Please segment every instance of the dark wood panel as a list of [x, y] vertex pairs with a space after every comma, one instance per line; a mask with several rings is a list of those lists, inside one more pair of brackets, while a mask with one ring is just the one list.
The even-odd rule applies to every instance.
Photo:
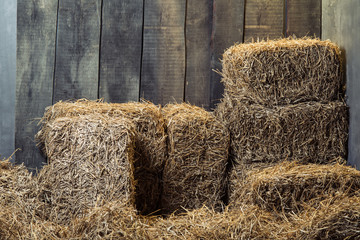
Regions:
[[346, 0], [322, 0], [322, 39], [325, 40], [329, 39], [340, 46], [344, 60], [344, 69], [346, 80], [346, 87], [347, 103], [349, 106], [350, 111], [349, 128], [350, 130], [348, 144], [348, 163], [360, 170], [360, 123], [360, 94], [360, 83], [359, 79], [360, 73], [360, 50], [359, 46], [360, 38], [360, 31], [358, 31], [360, 20], [360, 1]]
[[244, 38], [245, 42], [251, 42], [253, 38], [255, 40], [259, 39], [261, 40], [269, 38], [270, 39], [274, 39], [279, 38], [284, 36], [284, 0], [246, 0], [245, 11], [245, 25]]
[[54, 92], [54, 102], [61, 100], [84, 98], [95, 99], [98, 97], [99, 48], [101, 13], [101, 0], [89, 0], [85, 1], [77, 0], [61, 0], [59, 4], [57, 41], [55, 73]]
[[140, 96], [157, 104], [164, 104], [175, 101], [182, 102], [184, 98], [185, 64], [185, 45], [184, 28], [186, 0], [155, 0], [153, 1], [145, 1], [144, 16], [144, 30], [143, 53]]
[[125, 0], [121, 1], [115, 0], [108, 0], [103, 2], [102, 31], [101, 46], [100, 81], [99, 96], [110, 102], [116, 102], [139, 101], [140, 75], [142, 39], [143, 15], [143, 0]]
[[286, 13], [287, 19], [286, 28], [286, 35], [289, 36], [296, 35], [294, 36], [299, 37], [308, 36], [315, 37], [313, 36], [320, 37], [321, 25], [321, 0], [286, 0], [286, 8], [287, 6]]
[[15, 100], [16, 66], [16, 18], [17, 14], [16, 10], [17, 8], [16, 1], [10, 0], [3, 0], [0, 9], [0, 36], [1, 34], [0, 43], [0, 120], [0, 160], [10, 157], [15, 149], [14, 145], [15, 141]]
[[[245, 0], [214, 0], [214, 10], [213, 8], [214, 15], [213, 30], [212, 37], [213, 35], [212, 50], [212, 68], [216, 69], [221, 71], [221, 63], [222, 55], [226, 49], [236, 43], [240, 43], [243, 41], [244, 23], [244, 10]], [[210, 97], [211, 101], [211, 108], [214, 108], [216, 104], [222, 98], [223, 90], [223, 86], [220, 81], [221, 77], [216, 73], [212, 71], [211, 78], [211, 93]]]
[[195, 105], [204, 107], [205, 109], [209, 109], [210, 105], [210, 90], [211, 68], [211, 49], [210, 47], [211, 41], [212, 21], [213, 13], [212, 1], [206, 0], [199, 0], [195, 1], [187, 1], [186, 26], [186, 74], [185, 97], [185, 101]]
[[15, 147], [22, 149], [16, 153], [16, 163], [23, 163], [32, 170], [39, 168], [44, 160], [34, 141], [34, 136], [38, 130], [37, 124], [38, 120], [43, 114], [46, 106], [52, 105], [52, 93], [55, 52], [56, 26], [57, 8], [58, 0], [37, 1], [18, 0], [17, 17], [17, 58], [16, 91], [16, 126]]

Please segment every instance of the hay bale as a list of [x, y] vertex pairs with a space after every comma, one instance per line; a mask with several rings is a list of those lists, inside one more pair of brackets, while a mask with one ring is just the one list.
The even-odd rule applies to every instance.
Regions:
[[293, 223], [295, 226], [293, 239], [305, 240], [306, 239], [360, 239], [360, 197], [348, 197], [344, 196], [340, 198], [328, 198], [321, 202], [320, 207], [317, 208], [310, 206], [302, 213], [298, 216], [294, 218]]
[[75, 102], [59, 102], [47, 109], [41, 121], [42, 127], [37, 136], [38, 140], [43, 147], [45, 154], [50, 154], [45, 144], [45, 139], [48, 134], [49, 128], [46, 126], [58, 117], [71, 117], [89, 114], [100, 114], [106, 117], [120, 117], [127, 118], [134, 122], [136, 130], [135, 141], [135, 159], [134, 163], [135, 171], [134, 176], [137, 183], [136, 188], [136, 192], [135, 203], [137, 208], [143, 214], [147, 214], [157, 210], [161, 191], [160, 178], [166, 157], [166, 144], [165, 123], [160, 108], [151, 103], [145, 102], [140, 103], [136, 102], [122, 103], [105, 103], [101, 101], [90, 101], [82, 99]]
[[231, 147], [230, 152], [233, 160], [239, 162], [247, 163], [262, 162], [276, 162], [284, 160], [295, 160], [303, 162], [326, 163], [339, 156], [345, 158], [347, 154], [348, 124], [348, 108], [344, 102], [337, 102], [322, 103], [314, 102], [306, 102], [292, 105], [278, 106], [271, 108], [256, 104], [247, 104], [230, 99], [226, 94], [224, 98], [218, 106], [216, 110], [216, 115], [229, 128], [231, 137]]
[[339, 164], [327, 165], [310, 164], [306, 165], [301, 165], [295, 162], [283, 162], [275, 166], [253, 172], [248, 174], [247, 183], [242, 190], [238, 189], [243, 193], [237, 195], [240, 197], [232, 202], [234, 206], [246, 203], [254, 204], [266, 210], [287, 213], [296, 213], [302, 210], [303, 204], [312, 201], [312, 205], [317, 206], [320, 201], [327, 197], [335, 196], [341, 194], [345, 194], [348, 196], [356, 195], [360, 188], [360, 172], [351, 167]]
[[223, 54], [222, 66], [222, 81], [225, 86], [225, 91], [231, 98], [240, 98], [244, 95], [253, 102], [268, 106], [291, 104], [307, 101], [316, 101], [327, 102], [342, 99], [344, 91], [343, 90], [345, 82], [341, 76], [341, 62], [339, 47], [329, 41], [321, 41], [317, 39], [301, 38], [303, 39], [291, 39], [286, 39], [263, 41], [254, 43], [240, 44], [232, 46]]
[[219, 203], [222, 195], [224, 184], [224, 176], [227, 163], [229, 137], [229, 133], [223, 124], [215, 119], [213, 115], [201, 108], [185, 104], [171, 104], [166, 106], [163, 110], [165, 119], [167, 124], [168, 142], [168, 159], [165, 165], [163, 175], [163, 192], [161, 200], [161, 205], [164, 213], [170, 213], [176, 210], [181, 211], [185, 208], [190, 209], [199, 208], [203, 205], [213, 208]]
[[135, 128], [130, 120], [119, 117], [108, 118], [98, 114], [76, 116], [74, 117], [60, 117], [47, 124], [48, 133], [45, 139], [50, 164], [44, 167], [39, 173], [36, 179], [42, 201], [48, 204], [47, 209], [47, 219], [57, 223], [68, 223], [72, 218], [82, 216], [86, 209], [96, 206], [102, 206], [106, 201], [116, 200], [124, 202], [134, 202], [134, 190], [133, 161]]

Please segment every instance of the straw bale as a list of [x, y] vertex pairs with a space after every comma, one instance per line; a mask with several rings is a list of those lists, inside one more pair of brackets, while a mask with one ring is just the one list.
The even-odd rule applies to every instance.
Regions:
[[181, 211], [185, 208], [190, 209], [199, 208], [203, 205], [213, 208], [219, 203], [224, 191], [224, 178], [227, 163], [229, 139], [229, 133], [223, 124], [215, 119], [213, 115], [201, 108], [184, 103], [182, 104], [171, 104], [166, 106], [163, 110], [165, 119], [167, 124], [168, 142], [168, 159], [165, 165], [163, 175], [163, 192], [161, 200], [162, 209], [164, 213], [170, 213], [176, 210]]
[[41, 200], [48, 204], [47, 209], [47, 219], [56, 223], [68, 223], [72, 218], [82, 216], [85, 210], [91, 207], [100, 206], [107, 202], [115, 199], [119, 201], [133, 203], [134, 199], [134, 188], [133, 163], [135, 127], [128, 119], [117, 117], [111, 118], [96, 114], [73, 117], [60, 117], [49, 123], [47, 127], [49, 130], [45, 140], [50, 164], [45, 166], [39, 173], [36, 179], [40, 191], [39, 196]]
[[311, 102], [306, 102], [292, 105], [278, 106], [271, 108], [256, 104], [247, 104], [237, 101], [232, 100], [225, 94], [223, 99], [216, 109], [216, 116], [230, 129], [231, 143], [230, 149], [231, 157], [234, 161], [246, 163], [263, 162], [276, 162], [284, 160], [296, 160], [304, 162], [323, 163], [327, 163], [338, 156], [346, 158], [347, 153], [348, 125], [348, 108], [344, 102], [331, 102], [327, 103]]
[[345, 82], [341, 76], [341, 60], [339, 47], [329, 41], [322, 41], [318, 39], [312, 39], [308, 38], [296, 39], [286, 38], [288, 39], [273, 40], [251, 43], [234, 45], [225, 51], [222, 62], [222, 81], [225, 86], [225, 91], [231, 98], [241, 98], [243, 95], [252, 100], [252, 102], [268, 106], [291, 104], [308, 101], [321, 101], [325, 102], [342, 99], [343, 95]]
[[358, 195], [360, 190], [360, 172], [351, 167], [339, 164], [327, 165], [312, 164], [302, 165], [295, 162], [283, 162], [273, 167], [266, 168], [262, 170], [254, 171], [248, 174], [247, 183], [243, 189], [236, 202], [234, 200], [234, 205], [239, 204], [248, 203], [257, 205], [266, 210], [285, 213], [296, 213], [302, 210], [302, 204], [312, 202], [312, 205], [317, 206], [320, 201], [326, 198], [342, 194], [349, 196]]
[[328, 198], [322, 201], [319, 207], [308, 206], [300, 215], [293, 218], [294, 232], [293, 238], [301, 240], [312, 239], [330, 239], [334, 240], [341, 239], [360, 239], [360, 197], [356, 196], [352, 197], [342, 196], [344, 197]]
[[165, 125], [160, 108], [149, 102], [109, 103], [105, 103], [100, 100], [96, 101], [90, 101], [82, 99], [74, 102], [64, 102], [60, 101], [47, 109], [41, 121], [42, 128], [37, 135], [37, 138], [47, 155], [50, 154], [48, 147], [45, 143], [45, 139], [49, 130], [47, 126], [52, 121], [59, 117], [72, 117], [94, 113], [109, 117], [124, 117], [129, 119], [134, 122], [136, 128], [135, 145], [135, 159], [134, 163], [135, 171], [134, 176], [138, 184], [136, 186], [136, 198], [135, 202], [136, 206], [143, 214], [147, 214], [157, 210], [161, 191], [160, 178], [166, 155], [166, 144]]

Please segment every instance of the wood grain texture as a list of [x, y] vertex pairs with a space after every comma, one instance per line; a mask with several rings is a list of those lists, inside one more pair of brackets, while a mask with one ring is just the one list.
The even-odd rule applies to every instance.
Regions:
[[321, 31], [321, 0], [286, 0], [286, 36], [290, 36], [294, 35], [297, 37], [309, 36], [312, 37], [320, 37]]
[[284, 36], [284, 0], [246, 0], [245, 13], [245, 25], [244, 38], [245, 42], [251, 42], [253, 38], [254, 40], [261, 39], [259, 40], [267, 39], [274, 39], [279, 38]]
[[186, 0], [154, 0], [152, 1], [145, 1], [144, 14], [144, 28], [143, 51], [142, 67], [140, 91], [140, 96], [157, 104], [164, 104], [175, 101], [180, 102], [184, 100], [185, 61], [185, 39], [184, 28]]
[[96, 99], [98, 95], [99, 48], [100, 36], [101, 8], [101, 0], [89, 0], [85, 1], [77, 0], [61, 0], [59, 3], [57, 40], [56, 59], [54, 89], [54, 95], [53, 99], [54, 103], [60, 100], [75, 99], [81, 98]]
[[143, 0], [108, 0], [103, 2], [102, 28], [100, 74], [100, 80], [99, 97], [110, 102], [117, 102], [138, 101], [139, 99], [141, 57], [143, 16]]
[[0, 32], [1, 36], [0, 41], [0, 160], [11, 156], [15, 149], [15, 96], [16, 74], [16, 20], [17, 12], [16, 1], [10, 0], [0, 0], [1, 5], [0, 10]]
[[55, 53], [56, 27], [56, 21], [58, 0], [52, 0], [33, 1], [23, 0], [18, 0], [17, 11], [17, 55], [16, 90], [16, 120], [15, 147], [22, 149], [16, 153], [16, 163], [24, 163], [30, 170], [34, 170], [40, 167], [44, 160], [35, 144], [34, 136], [38, 130], [38, 119], [43, 116], [45, 108], [52, 104], [52, 97], [53, 77]]
[[359, 96], [360, 88], [360, 57], [360, 50], [359, 46], [360, 38], [360, 32], [358, 31], [360, 20], [360, 1], [344, 0], [323, 0], [322, 5], [322, 39], [324, 40], [329, 39], [340, 46], [344, 60], [344, 66], [346, 82], [346, 87], [347, 103], [350, 109], [348, 151], [348, 163], [360, 170], [360, 128], [359, 124], [360, 120], [360, 94]]
[[[243, 41], [244, 25], [244, 12], [245, 0], [214, 0], [213, 15], [214, 13], [212, 40], [212, 68], [221, 71], [221, 63], [222, 55], [226, 49], [236, 43], [240, 43]], [[211, 73], [210, 94], [210, 107], [214, 108], [221, 98], [224, 90], [223, 84], [220, 82], [221, 78], [219, 74], [213, 72]]]
[[210, 82], [212, 70], [211, 69], [211, 46], [212, 20], [212, 1], [204, 0], [199, 0], [195, 1], [187, 1], [186, 26], [186, 74], [185, 97], [185, 101], [195, 105], [209, 109], [210, 105]]

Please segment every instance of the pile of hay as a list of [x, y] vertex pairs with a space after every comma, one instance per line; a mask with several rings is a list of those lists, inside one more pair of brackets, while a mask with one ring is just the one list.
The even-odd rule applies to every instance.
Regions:
[[76, 117], [59, 117], [47, 124], [47, 134], [44, 139], [50, 164], [44, 167], [38, 174], [36, 180], [39, 187], [39, 198], [47, 204], [46, 220], [63, 224], [69, 223], [73, 218], [83, 216], [86, 210], [92, 207], [104, 205], [108, 201], [115, 200], [134, 203], [134, 189], [135, 185], [133, 173], [135, 129], [131, 121], [125, 118], [117, 117], [108, 118], [98, 114], [82, 115]]
[[143, 214], [147, 214], [157, 210], [161, 191], [160, 181], [163, 167], [166, 157], [167, 148], [166, 144], [165, 123], [160, 108], [151, 103], [145, 102], [140, 103], [136, 102], [122, 103], [105, 103], [101, 101], [90, 101], [82, 99], [74, 102], [59, 102], [48, 108], [45, 113], [41, 121], [42, 127], [37, 135], [37, 139], [47, 155], [51, 153], [45, 143], [45, 139], [48, 134], [49, 129], [47, 126], [55, 119], [59, 117], [74, 117], [82, 115], [95, 114], [100, 114], [105, 117], [120, 117], [127, 118], [135, 124], [136, 131], [135, 140], [135, 156], [134, 165], [135, 169], [134, 176], [137, 183], [136, 188], [136, 192], [135, 203], [137, 208]]
[[168, 105], [163, 109], [164, 117], [167, 123], [168, 145], [168, 159], [164, 167], [163, 176], [163, 191], [161, 201], [162, 211], [167, 214], [176, 210], [183, 211], [183, 208], [190, 209], [199, 208], [205, 205], [212, 209], [219, 203], [224, 190], [224, 181], [228, 155], [229, 133], [223, 124], [215, 119], [213, 115], [201, 108], [185, 104], [172, 104]]
[[231, 151], [232, 159], [238, 162], [248, 163], [261, 162], [275, 162], [285, 160], [296, 160], [304, 162], [327, 163], [334, 158], [339, 156], [345, 158], [347, 154], [348, 124], [348, 108], [345, 103], [339, 101], [326, 103], [312, 102], [306, 102], [292, 105], [276, 106], [270, 108], [257, 104], [247, 104], [233, 100], [225, 94], [222, 103], [217, 106], [216, 113], [217, 117], [223, 120], [229, 129], [231, 134]]
[[253, 43], [235, 45], [231, 47], [223, 54], [222, 67], [222, 81], [225, 86], [225, 92], [231, 96], [237, 98], [245, 96], [253, 102], [267, 106], [291, 104], [308, 101], [316, 101], [325, 102], [342, 99], [343, 95], [343, 88], [344, 82], [341, 76], [341, 62], [339, 47], [329, 41], [321, 41], [317, 39], [304, 38], [300, 39], [292, 39], [288, 38], [286, 39], [265, 41]]
[[311, 203], [314, 207], [319, 205], [319, 201], [341, 194], [345, 194], [350, 197], [355, 195], [360, 194], [360, 172], [351, 167], [339, 164], [327, 165], [310, 164], [306, 165], [302, 165], [295, 162], [283, 162], [272, 167], [266, 168], [262, 170], [250, 172], [246, 179], [246, 184], [242, 184], [231, 193], [231, 199], [230, 204], [234, 206], [246, 204], [253, 204], [258, 206], [265, 210], [286, 213], [297, 213], [301, 211], [304, 203]]
[[343, 196], [341, 197], [331, 198], [331, 197], [324, 200], [319, 204], [319, 207], [308, 206], [300, 215], [292, 218], [292, 226], [294, 234], [293, 233], [292, 239], [297, 239], [301, 240], [310, 239], [360, 239], [360, 197], [356, 196], [352, 197]]

